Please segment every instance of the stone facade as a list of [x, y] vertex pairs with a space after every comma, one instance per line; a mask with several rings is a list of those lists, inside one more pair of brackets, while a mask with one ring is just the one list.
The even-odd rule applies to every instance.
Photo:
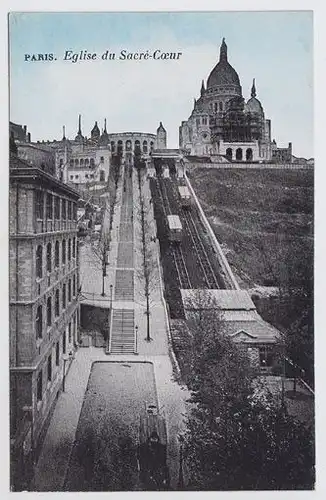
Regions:
[[278, 150], [276, 143], [271, 141], [271, 121], [265, 118], [263, 106], [256, 96], [256, 85], [254, 79], [251, 91], [251, 96], [246, 102], [242, 95], [242, 89], [238, 75], [228, 60], [226, 43], [223, 39], [220, 51], [220, 58], [208, 77], [206, 87], [203, 80], [199, 98], [194, 100], [193, 110], [188, 120], [182, 122], [179, 128], [179, 145], [181, 149], [186, 151], [188, 155], [203, 156], [222, 156], [228, 161], [253, 162], [271, 162], [273, 158], [283, 158], [284, 154], [277, 155], [276, 151]]
[[[73, 353], [78, 343], [79, 308], [78, 301], [79, 275], [77, 232], [77, 206], [78, 194], [67, 186], [43, 170], [33, 167], [27, 162], [16, 157], [10, 157], [9, 213], [10, 230], [9, 241], [10, 264], [9, 287], [10, 317], [10, 420], [14, 483], [18, 484], [27, 472], [19, 468], [21, 455], [31, 453], [35, 450], [45, 429], [47, 421], [63, 383], [63, 371], [68, 368], [65, 357]], [[21, 460], [26, 467], [27, 460]]]

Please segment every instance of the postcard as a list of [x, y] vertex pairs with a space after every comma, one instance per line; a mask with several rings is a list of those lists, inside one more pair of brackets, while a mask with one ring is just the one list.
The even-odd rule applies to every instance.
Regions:
[[313, 94], [313, 11], [171, 11], [160, 12], [12, 12], [8, 15], [10, 104], [9, 133], [9, 245], [10, 491], [20, 492], [248, 491], [313, 490], [315, 486], [314, 297], [314, 201]]

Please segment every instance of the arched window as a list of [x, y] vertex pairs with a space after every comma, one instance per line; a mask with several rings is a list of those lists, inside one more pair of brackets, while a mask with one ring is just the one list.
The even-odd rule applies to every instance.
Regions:
[[68, 244], [68, 261], [71, 261], [71, 240], [69, 237]]
[[73, 297], [77, 296], [76, 295], [76, 277], [74, 274], [73, 279]]
[[68, 284], [68, 303], [72, 302], [71, 301], [71, 294], [72, 290], [71, 285], [71, 279], [69, 279]]
[[223, 102], [220, 101], [219, 104], [219, 111], [222, 112], [223, 110]]
[[214, 106], [214, 111], [217, 112], [218, 110], [218, 105], [215, 101]]
[[102, 155], [100, 158], [100, 163], [104, 163], [104, 158]]
[[230, 160], [232, 160], [232, 153], [233, 155], [232, 151], [232, 148], [227, 148], [226, 153], [226, 157]]
[[253, 157], [253, 152], [251, 148], [248, 148], [246, 151], [246, 160], [248, 161], [252, 161]]
[[71, 220], [72, 218], [72, 205], [71, 203], [73, 202], [69, 201], [68, 202], [68, 220]]
[[50, 296], [47, 300], [47, 326], [51, 326], [52, 322], [52, 301]]
[[91, 158], [90, 161], [90, 166], [93, 167], [94, 167], [94, 158]]
[[236, 160], [242, 160], [243, 156], [242, 148], [238, 148], [236, 151]]
[[65, 220], [66, 220], [66, 200], [64, 199], [62, 199], [62, 219]]
[[36, 253], [36, 277], [38, 278], [42, 278], [43, 272], [43, 248], [40, 244], [37, 248]]
[[81, 166], [84, 165], [84, 159], [80, 159], [80, 164]]
[[58, 268], [59, 266], [59, 241], [56, 241], [55, 244], [55, 268]]
[[65, 264], [66, 262], [66, 242], [65, 238], [62, 242], [62, 263]]
[[154, 143], [152, 140], [150, 143], [150, 150], [151, 152], [154, 148]]
[[74, 164], [74, 159], [70, 159], [70, 166], [73, 166]]
[[138, 140], [136, 140], [135, 143], [134, 151], [135, 155], [140, 155], [141, 153], [140, 141]]
[[88, 166], [89, 164], [89, 160], [87, 157], [85, 160], [85, 166]]
[[127, 140], [125, 145], [126, 149], [126, 151], [131, 151], [132, 149], [132, 145], [131, 140]]
[[48, 243], [47, 246], [47, 272], [51, 272], [52, 270], [52, 247], [51, 243]]
[[59, 289], [57, 289], [55, 293], [55, 317], [58, 317], [60, 312], [60, 306], [59, 293]]
[[110, 144], [111, 146], [111, 152], [114, 153], [115, 151], [115, 142], [113, 141], [112, 140]]
[[37, 309], [35, 324], [36, 332], [36, 337], [37, 339], [41, 339], [42, 338], [43, 320], [43, 314], [42, 307], [40, 304]]
[[64, 310], [66, 307], [66, 284], [63, 284], [62, 293], [62, 309]]
[[105, 173], [102, 169], [100, 172], [100, 180], [101, 182], [105, 181]]
[[46, 211], [47, 219], [52, 219], [53, 215], [53, 198], [52, 194], [48, 193], [47, 192], [46, 205]]
[[75, 165], [78, 166], [79, 165], [79, 161], [76, 157], [75, 161]]
[[76, 256], [76, 237], [74, 237], [73, 240], [73, 246], [72, 253], [74, 259]]
[[148, 151], [148, 145], [146, 140], [144, 140], [143, 143], [143, 152], [146, 154]]

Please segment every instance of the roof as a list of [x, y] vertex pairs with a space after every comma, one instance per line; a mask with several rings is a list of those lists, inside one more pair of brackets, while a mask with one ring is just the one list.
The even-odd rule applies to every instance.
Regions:
[[182, 225], [180, 219], [178, 215], [169, 215], [167, 216], [169, 228], [172, 229], [177, 229], [182, 230]]
[[[256, 311], [256, 308], [251, 298], [246, 290], [227, 290], [217, 289], [215, 290], [204, 290], [204, 293], [208, 295], [212, 300], [208, 305], [208, 308], [212, 308], [216, 307], [225, 311], [235, 310], [240, 311]], [[190, 310], [189, 304], [194, 305], [194, 310], [196, 307], [196, 298], [202, 290], [182, 289], [181, 292], [183, 302], [186, 308]]]
[[234, 85], [238, 86], [240, 91], [240, 82], [239, 77], [237, 73], [234, 68], [230, 65], [227, 59], [227, 47], [224, 38], [223, 39], [220, 50], [220, 58], [218, 63], [213, 69], [210, 74], [207, 81], [207, 89], [213, 87], [223, 85]]
[[281, 335], [279, 331], [271, 325], [258, 317], [259, 319], [248, 321], [235, 321], [225, 322], [226, 333], [236, 341], [247, 343], [274, 343], [280, 339]]
[[190, 193], [188, 187], [186, 186], [179, 186], [178, 188], [179, 194], [183, 197], [190, 197]]

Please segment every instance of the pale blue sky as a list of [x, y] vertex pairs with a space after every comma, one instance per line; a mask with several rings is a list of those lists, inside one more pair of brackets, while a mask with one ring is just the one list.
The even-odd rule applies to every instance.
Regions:
[[[154, 132], [161, 120], [167, 129], [169, 148], [178, 146], [178, 127], [191, 113], [194, 97], [198, 97], [202, 78], [206, 81], [211, 70], [218, 60], [221, 38], [225, 37], [228, 48], [229, 61], [239, 74], [244, 97], [249, 99], [252, 77], [256, 78], [257, 96], [261, 101], [267, 118], [272, 119], [272, 135], [281, 147], [292, 141], [295, 156], [313, 157], [313, 25], [312, 12], [296, 12], [121, 13], [17, 13], [10, 16], [10, 36], [11, 120], [28, 126], [34, 140], [61, 138], [62, 125], [66, 125], [66, 136], [73, 138], [76, 133], [78, 112], [83, 115], [83, 133], [88, 136], [96, 119], [101, 127], [106, 116], [108, 132], [136, 130]], [[158, 49], [184, 53], [179, 61], [89, 61], [73, 63], [61, 59], [68, 48], [75, 51], [86, 50], [101, 53], [107, 49], [118, 52], [123, 49], [137, 51]], [[54, 62], [24, 62], [24, 53], [53, 52], [58, 60]]]

